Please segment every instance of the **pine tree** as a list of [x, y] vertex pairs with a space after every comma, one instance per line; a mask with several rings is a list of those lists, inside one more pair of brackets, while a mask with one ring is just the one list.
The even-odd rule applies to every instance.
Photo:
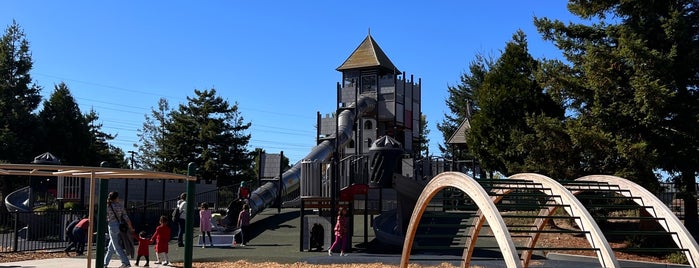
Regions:
[[194, 162], [199, 167], [198, 175], [207, 180], [217, 180], [219, 186], [231, 184], [238, 181], [253, 179], [244, 176], [244, 174], [252, 174], [252, 172], [244, 172], [252, 167], [252, 157], [246, 148], [251, 136], [246, 132], [252, 124], [244, 123], [244, 119], [238, 110], [237, 104], [231, 105], [219, 96], [216, 96], [216, 89], [201, 91], [195, 89], [195, 97], [188, 97], [188, 103], [179, 105], [178, 110], [171, 113], [171, 120], [164, 125], [165, 132], [163, 138], [162, 152], [161, 156], [165, 160], [164, 165], [167, 170], [178, 173], [185, 172], [188, 162]]
[[571, 12], [585, 19], [595, 20], [591, 25], [569, 24], [544, 18], [535, 19], [536, 26], [546, 39], [553, 41], [562, 49], [568, 63], [556, 62], [549, 64], [547, 87], [566, 102], [572, 115], [570, 133], [581, 149], [585, 148], [581, 153], [590, 173], [610, 172], [635, 181], [652, 190], [657, 188], [658, 176], [653, 172], [659, 168], [677, 176], [678, 183], [684, 191], [685, 205], [685, 225], [695, 234], [699, 232], [695, 183], [699, 160], [699, 121], [696, 116], [699, 112], [699, 94], [697, 87], [699, 68], [699, 18], [696, 1], [688, 0], [653, 1], [613, 1], [571, 1], [568, 6]]
[[512, 41], [508, 42], [502, 55], [486, 74], [480, 87], [474, 91], [474, 99], [480, 109], [474, 114], [471, 123], [471, 129], [467, 134], [467, 143], [469, 148], [476, 156], [483, 168], [493, 171], [499, 171], [505, 174], [516, 173], [528, 171], [525, 162], [533, 148], [521, 146], [528, 136], [534, 134], [534, 128], [530, 124], [537, 121], [527, 119], [540, 118], [562, 119], [563, 109], [546, 94], [535, 78], [539, 63], [528, 52], [526, 37], [522, 31], [518, 31], [513, 37]]
[[37, 140], [41, 151], [45, 151], [50, 152], [59, 158], [62, 164], [69, 165], [88, 165], [89, 159], [93, 156], [88, 153], [92, 137], [84, 115], [81, 112], [69, 89], [65, 83], [59, 83], [55, 88], [48, 100], [44, 101], [42, 110], [38, 113], [41, 127], [41, 138]]
[[468, 150], [456, 150], [455, 145], [445, 144], [451, 136], [453, 136], [460, 124], [465, 120], [470, 120], [473, 112], [478, 111], [478, 103], [475, 102], [474, 95], [474, 91], [481, 87], [485, 75], [494, 63], [492, 58], [487, 58], [479, 53], [469, 66], [469, 73], [462, 74], [460, 78], [461, 84], [454, 86], [448, 86], [449, 97], [446, 101], [446, 104], [452, 114], [444, 114], [444, 120], [437, 124], [437, 128], [442, 134], [445, 143], [438, 146], [443, 157], [449, 158], [453, 157], [459, 159], [473, 158], [464, 153], [455, 156], [451, 155], [456, 151], [465, 152]]
[[28, 41], [26, 40], [24, 32], [14, 20], [6, 29], [0, 40], [0, 115], [0, 160], [17, 163], [26, 163], [32, 160], [33, 156], [37, 154], [33, 146], [37, 130], [37, 119], [33, 113], [38, 107], [41, 100], [40, 87], [33, 82], [30, 74], [33, 64]]
[[151, 115], [146, 115], [145, 118], [142, 129], [139, 129], [137, 135], [139, 137], [140, 145], [133, 144], [138, 148], [138, 153], [137, 161], [139, 167], [148, 170], [165, 171], [162, 158], [161, 157], [161, 152], [165, 130], [164, 127], [169, 122], [171, 109], [169, 107], [169, 102], [164, 98], [159, 99], [157, 109], [151, 108]]

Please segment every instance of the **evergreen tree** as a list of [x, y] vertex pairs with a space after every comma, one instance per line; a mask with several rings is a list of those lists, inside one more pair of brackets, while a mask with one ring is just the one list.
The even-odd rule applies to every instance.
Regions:
[[522, 31], [518, 31], [513, 37], [512, 41], [508, 42], [502, 55], [483, 78], [481, 86], [473, 92], [474, 99], [480, 109], [474, 114], [471, 123], [471, 129], [467, 134], [467, 144], [469, 148], [476, 156], [483, 168], [493, 171], [499, 171], [505, 174], [517, 173], [527, 171], [525, 161], [529, 156], [529, 152], [533, 149], [521, 146], [529, 135], [534, 134], [534, 128], [529, 124], [537, 120], [528, 121], [527, 118], [557, 118], [562, 119], [563, 109], [549, 97], [539, 85], [535, 78], [535, 74], [538, 69], [538, 61], [532, 58], [528, 51], [526, 37]]
[[[474, 96], [474, 91], [481, 87], [485, 75], [494, 63], [491, 58], [487, 58], [478, 53], [475, 60], [470, 63], [469, 69], [469, 73], [462, 74], [460, 78], [461, 84], [454, 86], [448, 86], [449, 97], [446, 101], [446, 104], [452, 114], [444, 114], [444, 120], [437, 124], [437, 129], [441, 132], [444, 139], [444, 144], [440, 144], [439, 147], [442, 156], [449, 158], [454, 157], [458, 159], [467, 159], [472, 157], [467, 154], [466, 148], [458, 148], [462, 150], [456, 150], [456, 145], [445, 144], [464, 120], [470, 120], [473, 112], [478, 111], [478, 105], [475, 101]], [[457, 156], [452, 156], [453, 152], [463, 152]]]
[[33, 64], [29, 47], [29, 43], [25, 38], [24, 30], [14, 21], [6, 29], [0, 40], [0, 115], [0, 160], [16, 163], [26, 163], [31, 161], [34, 155], [38, 154], [33, 147], [37, 131], [37, 119], [33, 113], [41, 102], [40, 87], [33, 82], [30, 74]]
[[137, 167], [149, 170], [165, 171], [162, 158], [161, 157], [163, 139], [165, 131], [164, 126], [169, 123], [171, 110], [168, 101], [164, 98], [159, 99], [157, 109], [151, 109], [151, 115], [146, 115], [145, 118], [142, 129], [139, 129], [137, 135], [139, 137], [140, 145], [133, 144], [138, 148], [139, 153], [136, 161]]
[[430, 131], [427, 126], [428, 126], [427, 116], [421, 113], [421, 117], [419, 129], [420, 133], [419, 134], [419, 141], [413, 144], [413, 151], [415, 155], [414, 157], [418, 159], [424, 157], [428, 157], [429, 147], [429, 138], [428, 138]]
[[[30, 73], [33, 63], [28, 42], [22, 29], [14, 20], [6, 29], [0, 40], [0, 162], [19, 163], [29, 163], [37, 153], [33, 146], [37, 132], [37, 118], [33, 113], [41, 102], [40, 87], [33, 82]], [[28, 178], [18, 178], [8, 179], [0, 178], [0, 197], [4, 200], [5, 195], [17, 188], [28, 185]], [[4, 202], [0, 202], [0, 211], [7, 211], [4, 207]]]
[[695, 184], [697, 169], [699, 165], [699, 134], [697, 78], [699, 62], [699, 18], [696, 1], [688, 0], [653, 1], [571, 1], [568, 6], [571, 12], [583, 18], [597, 20], [590, 25], [568, 24], [543, 18], [535, 20], [536, 26], [546, 39], [554, 41], [562, 50], [569, 64], [550, 62], [548, 71], [547, 87], [566, 102], [572, 117], [569, 132], [578, 145], [586, 145], [582, 158], [590, 173], [612, 173], [633, 180], [650, 189], [656, 189], [658, 179], [653, 170], [660, 168], [678, 176], [678, 181], [685, 194], [685, 225], [695, 234], [699, 232]]
[[85, 118], [89, 131], [91, 139], [91, 142], [89, 146], [89, 151], [91, 155], [86, 164], [89, 166], [100, 166], [101, 162], [105, 161], [109, 163], [109, 167], [120, 168], [129, 168], [124, 151], [120, 148], [110, 144], [109, 141], [110, 141], [116, 138], [116, 134], [110, 134], [102, 131], [102, 123], [99, 123], [99, 116], [93, 109], [89, 113], [85, 114]]
[[251, 136], [246, 133], [251, 124], [245, 123], [243, 117], [239, 112], [237, 104], [231, 105], [219, 96], [216, 96], [216, 89], [200, 91], [195, 89], [195, 97], [188, 97], [188, 103], [179, 105], [178, 110], [171, 113], [171, 120], [165, 124], [161, 157], [164, 161], [164, 167], [169, 171], [177, 173], [184, 173], [189, 162], [195, 162], [199, 168], [198, 175], [207, 180], [217, 180], [219, 186], [227, 185], [243, 180], [250, 180], [243, 174], [253, 174], [245, 171], [252, 167], [252, 158], [246, 148]]
[[41, 151], [45, 151], [50, 152], [59, 158], [64, 165], [88, 165], [89, 160], [93, 155], [88, 153], [92, 137], [85, 118], [81, 113], [79, 107], [65, 83], [59, 83], [55, 88], [48, 100], [44, 101], [42, 110], [38, 113], [42, 132], [41, 138], [37, 140]]

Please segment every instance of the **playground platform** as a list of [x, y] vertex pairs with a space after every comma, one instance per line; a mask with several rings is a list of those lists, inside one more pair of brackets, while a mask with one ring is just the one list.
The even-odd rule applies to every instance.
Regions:
[[[274, 209], [267, 209], [253, 219], [253, 237], [246, 247], [209, 247], [205, 248], [193, 247], [193, 262], [234, 262], [242, 259], [251, 262], [301, 263], [316, 264], [338, 264], [353, 263], [357, 264], [378, 263], [398, 265], [401, 257], [399, 253], [371, 253], [358, 250], [350, 252], [348, 256], [340, 256], [336, 254], [328, 256], [326, 251], [316, 252], [299, 252], [299, 227], [300, 223], [298, 209], [283, 209], [280, 214]], [[574, 267], [578, 268], [595, 267], [601, 267], [595, 258], [558, 254], [545, 257], [539, 256], [538, 260], [533, 260], [531, 267]], [[87, 260], [83, 257], [67, 257], [62, 258], [4, 263], [0, 263], [0, 268], [32, 267], [37, 268], [59, 267], [70, 268], [87, 267]], [[446, 255], [428, 255], [412, 255], [411, 263], [436, 266], [442, 263], [446, 262], [458, 267], [459, 263], [458, 256]], [[485, 256], [474, 256], [471, 264], [476, 267], [506, 267], [503, 260]], [[169, 255], [171, 262], [176, 263], [176, 267], [181, 267], [184, 259], [184, 247], [177, 247], [176, 243], [171, 242]], [[687, 267], [689, 266], [621, 261], [623, 267]], [[151, 260], [150, 267], [166, 267], [154, 264], [155, 255], [151, 246]], [[113, 257], [109, 267], [119, 267], [118, 257]], [[363, 238], [356, 237], [354, 243], [362, 242]], [[355, 230], [356, 235], [364, 232], [362, 230]], [[132, 259], [131, 265], [136, 268], [135, 263]], [[264, 224], [254, 225], [259, 221]], [[197, 241], [197, 233], [193, 240]]]

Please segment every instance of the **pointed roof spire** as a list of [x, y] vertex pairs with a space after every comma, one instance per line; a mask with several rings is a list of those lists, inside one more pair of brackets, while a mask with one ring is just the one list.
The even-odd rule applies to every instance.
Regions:
[[351, 69], [354, 69], [372, 67], [379, 67], [388, 72], [398, 74], [400, 72], [382, 50], [370, 34], [370, 27], [367, 37], [362, 42], [346, 60], [343, 64], [335, 70], [340, 71]]

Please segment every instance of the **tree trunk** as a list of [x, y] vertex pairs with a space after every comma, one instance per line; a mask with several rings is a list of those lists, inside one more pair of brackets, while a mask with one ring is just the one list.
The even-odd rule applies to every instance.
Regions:
[[681, 176], [682, 176], [682, 180], [686, 189], [686, 192], [683, 199], [684, 201], [684, 225], [693, 236], [697, 236], [699, 233], [699, 219], [697, 207], [697, 196], [696, 189], [695, 174], [694, 170], [688, 169], [690, 170], [683, 170]]

